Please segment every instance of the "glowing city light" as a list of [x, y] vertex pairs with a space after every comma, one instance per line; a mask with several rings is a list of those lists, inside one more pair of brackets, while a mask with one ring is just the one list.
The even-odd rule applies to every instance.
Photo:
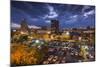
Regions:
[[21, 31], [20, 33], [22, 34], [26, 34], [25, 33]]
[[49, 31], [46, 33], [50, 34], [52, 32]]
[[39, 40], [36, 40], [35, 43], [39, 43]]
[[68, 32], [66, 32], [66, 35], [70, 35], [70, 33]]

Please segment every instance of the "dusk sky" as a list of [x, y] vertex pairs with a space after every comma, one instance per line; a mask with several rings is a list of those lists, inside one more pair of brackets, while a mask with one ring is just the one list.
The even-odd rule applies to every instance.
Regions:
[[94, 6], [86, 5], [76, 5], [66, 4], [62, 4], [46, 3], [31, 2], [13, 1], [11, 3], [11, 27], [20, 27], [20, 22], [24, 19], [26, 19], [27, 22], [30, 27], [35, 27], [50, 26], [50, 23], [52, 19], [54, 19], [58, 20], [60, 24], [60, 28], [65, 28], [80, 27], [93, 26], [94, 28], [95, 24], [95, 8]]

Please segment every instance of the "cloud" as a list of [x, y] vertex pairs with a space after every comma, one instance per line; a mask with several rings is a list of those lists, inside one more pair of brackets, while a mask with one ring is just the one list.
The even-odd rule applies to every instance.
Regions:
[[69, 23], [72, 23], [77, 21], [78, 19], [78, 15], [73, 15], [71, 16], [70, 16], [68, 20], [65, 22]]
[[70, 16], [70, 19], [77, 19], [78, 15], [72, 15], [74, 16]]
[[28, 25], [29, 28], [39, 29], [42, 28], [34, 25]]
[[90, 15], [91, 15], [95, 14], [95, 10], [90, 10], [92, 11], [86, 12], [82, 15], [86, 18]]
[[84, 18], [88, 18], [88, 16], [95, 14], [95, 10], [94, 9], [87, 11], [85, 11], [91, 8], [90, 6], [84, 6], [82, 10], [82, 15]]
[[[21, 26], [22, 25], [12, 22], [11, 24], [11, 28], [20, 28]], [[29, 28], [39, 29], [42, 28], [34, 25], [28, 25]]]
[[47, 5], [47, 9], [49, 10], [49, 13], [44, 16], [43, 19], [50, 18], [50, 19], [58, 17], [58, 15], [56, 11], [55, 11], [53, 6], [49, 5]]
[[20, 28], [20, 24], [14, 23], [12, 21], [11, 26], [11, 28]]
[[30, 16], [29, 20], [34, 21], [38, 21], [40, 19], [36, 18], [31, 18]]
[[51, 23], [51, 21], [49, 20], [44, 21], [47, 23]]
[[82, 12], [83, 14], [86, 10], [90, 8], [90, 6], [84, 6], [82, 10]]

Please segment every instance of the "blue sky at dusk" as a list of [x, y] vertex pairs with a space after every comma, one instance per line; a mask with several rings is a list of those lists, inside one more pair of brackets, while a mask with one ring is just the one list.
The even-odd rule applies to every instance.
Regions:
[[80, 27], [93, 26], [94, 28], [95, 24], [95, 6], [85, 5], [78, 5], [64, 4], [60, 4], [48, 3], [32, 2], [16, 1], [11, 1], [11, 27], [19, 27], [22, 20], [25, 19], [26, 19], [27, 22], [30, 27], [35, 27], [50, 26], [50, 23], [52, 19], [54, 19], [58, 20], [60, 24], [60, 28], [65, 28]]

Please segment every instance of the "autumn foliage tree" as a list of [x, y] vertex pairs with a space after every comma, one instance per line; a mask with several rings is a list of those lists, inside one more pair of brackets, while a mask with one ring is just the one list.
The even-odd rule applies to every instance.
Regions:
[[31, 47], [24, 45], [14, 45], [12, 46], [11, 47], [11, 64], [14, 65], [26, 65], [35, 64], [39, 64], [39, 61], [40, 63], [44, 55], [43, 52], [39, 51], [41, 50], [37, 50], [39, 49], [35, 47]]

